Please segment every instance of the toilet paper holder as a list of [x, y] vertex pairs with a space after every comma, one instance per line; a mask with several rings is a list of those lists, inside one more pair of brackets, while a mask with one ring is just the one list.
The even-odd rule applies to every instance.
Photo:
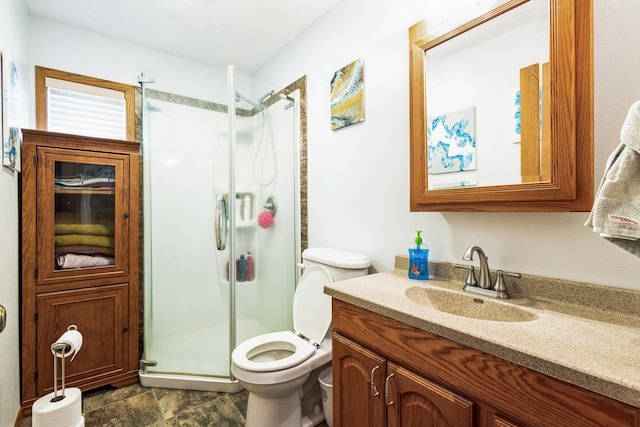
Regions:
[[[49, 401], [54, 402], [62, 401], [65, 397], [65, 355], [70, 349], [69, 344], [55, 342], [51, 346], [53, 354], [53, 367], [54, 397]], [[61, 359], [61, 394], [58, 396], [58, 390], [57, 359]], [[66, 330], [77, 330], [77, 325], [70, 325]]]
[[[52, 350], [55, 352], [54, 357], [54, 378], [53, 376], [54, 384], [54, 396], [51, 400], [51, 402], [56, 402], [64, 399], [65, 395], [65, 359], [64, 354], [66, 350], [67, 345], [63, 343], [54, 343], [52, 346]], [[61, 395], [58, 395], [58, 391], [57, 360], [59, 357], [61, 360]], [[58, 351], [60, 353], [60, 357], [57, 356]]]

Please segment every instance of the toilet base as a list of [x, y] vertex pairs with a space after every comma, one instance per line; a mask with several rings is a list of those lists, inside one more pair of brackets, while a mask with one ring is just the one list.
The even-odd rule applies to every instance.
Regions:
[[[277, 393], [267, 397], [258, 389], [251, 393], [252, 386], [249, 394], [246, 419], [246, 427], [313, 427], [325, 420], [322, 404], [318, 376], [319, 372], [330, 364], [326, 364], [311, 372], [306, 379], [299, 379], [305, 382], [288, 394]], [[275, 391], [270, 386], [270, 392]]]
[[301, 411], [299, 390], [297, 390], [285, 397], [280, 397], [275, 399], [262, 397], [256, 394], [250, 393], [248, 401], [246, 420], [246, 427], [271, 427], [275, 426], [288, 427], [301, 427]]
[[324, 414], [320, 410], [320, 413], [310, 413], [302, 417], [301, 410], [299, 392], [297, 391], [291, 395], [284, 398], [272, 399], [261, 397], [254, 394], [250, 394], [248, 403], [246, 419], [246, 427], [312, 427], [316, 426], [325, 420]]

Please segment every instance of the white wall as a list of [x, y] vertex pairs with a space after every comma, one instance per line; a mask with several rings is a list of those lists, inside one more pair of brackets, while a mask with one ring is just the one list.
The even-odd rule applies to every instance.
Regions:
[[[19, 410], [20, 402], [20, 381], [19, 332], [20, 325], [19, 310], [19, 247], [18, 174], [4, 167], [0, 167], [0, 248], [0, 303], [7, 309], [7, 327], [0, 335], [0, 397], [0, 426], [12, 426]], [[16, 64], [19, 72], [26, 72], [28, 64], [28, 50], [27, 39], [28, 19], [23, 0], [8, 0], [0, 2], [0, 50], [7, 51]], [[21, 86], [18, 91], [23, 93], [27, 91], [28, 78], [20, 79]]]
[[[640, 259], [607, 242], [584, 226], [588, 213], [409, 213], [408, 28], [425, 16], [420, 7], [424, 0], [373, 1], [369, 0], [342, 0], [338, 7], [322, 17], [312, 27], [259, 70], [257, 75], [267, 80], [290, 81], [304, 74], [308, 76], [309, 186], [309, 246], [329, 246], [360, 252], [369, 256], [378, 271], [391, 270], [395, 254], [405, 254], [416, 229], [422, 229], [432, 259], [458, 263], [467, 245], [478, 244], [486, 250], [492, 268], [636, 289], [640, 289]], [[619, 142], [620, 128], [630, 105], [640, 98], [640, 36], [637, 23], [640, 19], [640, 2], [633, 0], [595, 0], [595, 156], [596, 186], [602, 175], [606, 158]], [[329, 82], [335, 71], [357, 58], [364, 58], [366, 118], [365, 122], [331, 132], [329, 118]]]
[[31, 18], [30, 41], [31, 74], [36, 66], [41, 66], [133, 85], [137, 85], [137, 77], [142, 71], [145, 76], [156, 78], [156, 82], [148, 87], [196, 98], [211, 100], [226, 99], [226, 69], [218, 69], [128, 43], [36, 18]]

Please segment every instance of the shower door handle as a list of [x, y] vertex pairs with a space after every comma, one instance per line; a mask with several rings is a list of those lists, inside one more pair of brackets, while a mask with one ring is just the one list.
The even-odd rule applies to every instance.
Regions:
[[224, 195], [220, 194], [216, 196], [215, 220], [215, 224], [216, 244], [218, 250], [224, 250], [226, 246], [228, 230], [227, 205]]

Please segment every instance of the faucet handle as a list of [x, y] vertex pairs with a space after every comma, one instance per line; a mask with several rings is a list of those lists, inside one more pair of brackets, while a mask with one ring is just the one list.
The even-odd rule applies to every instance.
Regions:
[[467, 278], [466, 278], [465, 282], [465, 286], [472, 286], [476, 287], [478, 286], [476, 278], [475, 279], [474, 266], [472, 265], [467, 265], [455, 264], [456, 269], [457, 268], [464, 268], [468, 270]]
[[500, 270], [496, 270], [496, 281], [493, 289], [497, 292], [500, 298], [509, 298], [509, 294], [507, 293], [507, 289], [503, 279], [505, 275], [512, 277], [520, 278], [521, 276], [519, 273], [507, 272]]

